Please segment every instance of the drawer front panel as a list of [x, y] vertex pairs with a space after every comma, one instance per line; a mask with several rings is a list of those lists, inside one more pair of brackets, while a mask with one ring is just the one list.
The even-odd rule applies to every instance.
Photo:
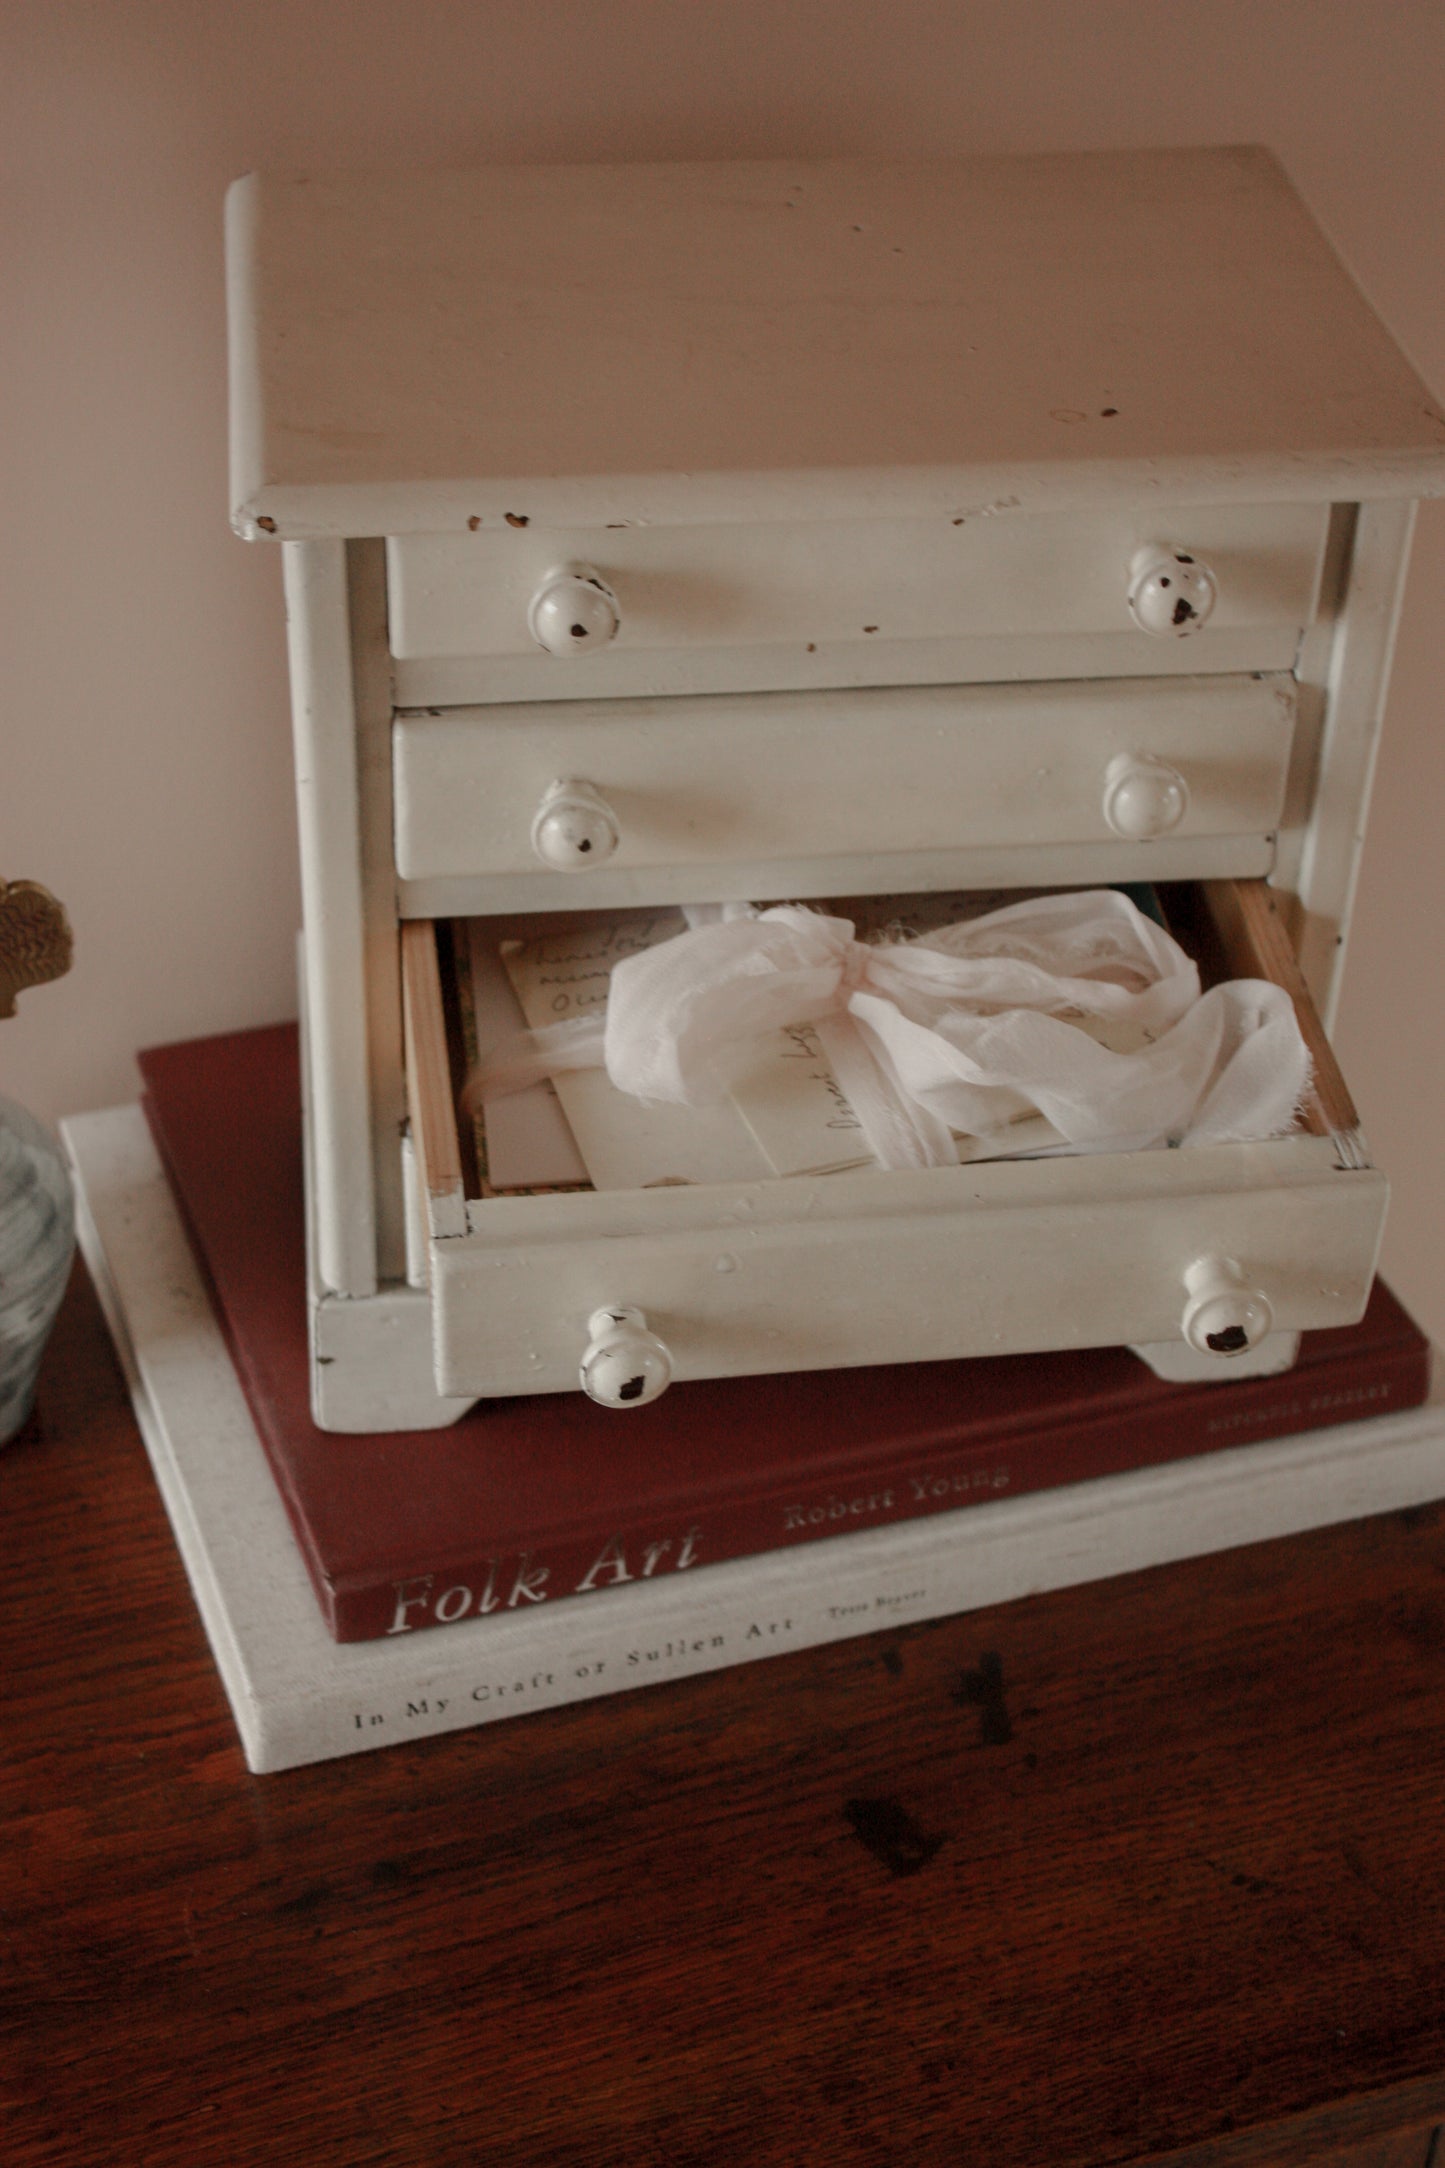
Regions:
[[547, 1240], [488, 1240], [488, 1224], [516, 1232], [518, 1206], [493, 1199], [477, 1210], [479, 1233], [431, 1245], [438, 1389], [446, 1395], [510, 1393], [573, 1388], [590, 1314], [602, 1305], [635, 1304], [667, 1345], [682, 1379], [1179, 1338], [1187, 1294], [1183, 1274], [1202, 1255], [1234, 1257], [1269, 1298], [1279, 1331], [1338, 1325], [1358, 1317], [1369, 1294], [1388, 1188], [1376, 1171], [1340, 1172], [1330, 1139], [1298, 1136], [1275, 1144], [934, 1171], [927, 1209], [890, 1210], [918, 1178], [877, 1174], [770, 1185], [767, 1191], [522, 1200], [576, 1233]]
[[[1328, 515], [1319, 504], [970, 517], [957, 522], [887, 522], [555, 532], [503, 529], [468, 535], [393, 538], [387, 545], [391, 652], [401, 665], [481, 660], [500, 666], [478, 675], [474, 699], [566, 698], [680, 689], [728, 689], [734, 657], [740, 685], [755, 685], [759, 649], [824, 673], [841, 656], [850, 681], [876, 648], [873, 682], [889, 682], [893, 654], [931, 643], [1052, 643], [1109, 638], [1151, 670], [1160, 655], [1186, 651], [1190, 670], [1275, 666], [1312, 615]], [[1184, 549], [1209, 566], [1218, 588], [1209, 622], [1184, 641], [1140, 631], [1127, 603], [1132, 564], [1141, 548], [1162, 545]], [[553, 577], [579, 565], [595, 572], [616, 597], [616, 636], [589, 628], [560, 656], [543, 651], [530, 625], [531, 606]], [[689, 687], [687, 656], [699, 667]]]
[[[1293, 726], [1294, 688], [1290, 679], [1196, 679], [1044, 687], [924, 688], [498, 707], [399, 717], [393, 727], [396, 867], [408, 882], [475, 876], [510, 880], [517, 908], [614, 902], [638, 877], [736, 867], [927, 855], [934, 874], [966, 876], [969, 852], [1038, 851], [1065, 844], [1100, 846], [1115, 878], [1144, 877], [1149, 843], [1119, 830], [1118, 775], [1132, 761], [1153, 761], [1183, 780], [1184, 808], [1163, 839], [1175, 850], [1195, 846], [1193, 872], [1265, 870], [1280, 809]], [[560, 778], [586, 780], [610, 809], [618, 840], [605, 861], [554, 871], [532, 840], [535, 816]], [[1247, 838], [1258, 862], [1246, 869], [1222, 847]]]

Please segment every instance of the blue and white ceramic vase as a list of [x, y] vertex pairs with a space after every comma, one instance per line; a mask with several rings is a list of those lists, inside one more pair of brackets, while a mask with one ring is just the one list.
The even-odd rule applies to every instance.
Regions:
[[58, 1147], [44, 1126], [20, 1106], [0, 1096], [0, 1444], [12, 1438], [30, 1415], [41, 1358], [66, 1286], [75, 1243], [73, 1198], [68, 1172]]

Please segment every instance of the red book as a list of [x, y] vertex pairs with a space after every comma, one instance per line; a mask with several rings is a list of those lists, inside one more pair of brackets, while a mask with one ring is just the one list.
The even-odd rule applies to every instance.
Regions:
[[1086, 1350], [677, 1384], [657, 1402], [622, 1414], [597, 1408], [581, 1392], [483, 1403], [446, 1431], [341, 1437], [318, 1430], [309, 1415], [298, 1051], [295, 1026], [279, 1026], [151, 1050], [140, 1057], [149, 1116], [330, 1631], [343, 1642], [418, 1630], [975, 1503], [1418, 1405], [1429, 1390], [1429, 1342], [1379, 1282], [1360, 1325], [1306, 1335], [1297, 1367], [1276, 1378], [1166, 1385], [1125, 1349]]

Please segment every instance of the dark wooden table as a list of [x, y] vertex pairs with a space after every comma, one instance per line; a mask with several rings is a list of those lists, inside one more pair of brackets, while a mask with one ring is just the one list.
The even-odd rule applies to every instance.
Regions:
[[5, 1700], [0, 1847], [0, 2161], [131, 2168], [490, 2168], [928, 2168], [1048, 2168], [1147, 2161], [1445, 2165], [1445, 1512], [1421, 1510], [280, 1776], [248, 1776], [89, 1286], [76, 1279], [48, 1358], [40, 1414], [1, 1459]]

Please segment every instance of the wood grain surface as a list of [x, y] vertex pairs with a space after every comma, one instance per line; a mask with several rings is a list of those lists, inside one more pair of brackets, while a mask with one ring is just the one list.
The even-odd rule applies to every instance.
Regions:
[[1339, 2168], [1427, 2168], [1445, 2107], [1445, 1512], [1421, 1509], [399, 1749], [263, 1778], [248, 1777], [88, 1285], [77, 1279], [51, 1346], [36, 1419], [0, 1459], [5, 1736], [0, 1781], [0, 2158], [20, 2164], [349, 2168], [792, 2168], [1091, 2167], [1177, 2156], [1176, 2168], [1331, 2160]]

